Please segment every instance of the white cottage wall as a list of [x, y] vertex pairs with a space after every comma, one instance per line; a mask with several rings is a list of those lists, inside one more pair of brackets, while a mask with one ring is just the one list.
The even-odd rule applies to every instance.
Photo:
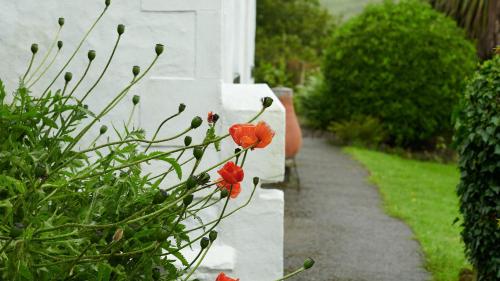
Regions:
[[[255, 0], [114, 0], [106, 14], [67, 69], [77, 78], [82, 74], [87, 62], [87, 50], [96, 49], [97, 57], [85, 82], [80, 89], [88, 89], [101, 72], [117, 38], [116, 27], [120, 22], [127, 27], [107, 74], [88, 101], [90, 107], [97, 112], [131, 80], [131, 66], [138, 65], [144, 69], [154, 57], [154, 44], [165, 43], [165, 53], [144, 81], [130, 92], [130, 97], [136, 93], [141, 96], [140, 109], [134, 117], [135, 125], [141, 126], [150, 134], [166, 116], [177, 111], [178, 104], [182, 102], [187, 105], [186, 112], [161, 132], [162, 136], [169, 136], [188, 126], [193, 115], [205, 116], [208, 111], [219, 112], [222, 117], [217, 127], [225, 132], [232, 123], [245, 121], [260, 110], [260, 96], [274, 96], [267, 85], [251, 85], [253, 62], [255, 30]], [[26, 69], [30, 55], [29, 47], [34, 41], [40, 45], [39, 58], [43, 56], [57, 29], [57, 17], [65, 17], [66, 23], [61, 33], [64, 46], [52, 70], [47, 73], [47, 77], [54, 77], [86, 31], [104, 7], [104, 0], [0, 0], [0, 77], [10, 90], [17, 85], [19, 77]], [[251, 204], [219, 227], [220, 238], [209, 257], [200, 270], [200, 276], [206, 280], [214, 280], [215, 274], [222, 270], [228, 272], [244, 281], [262, 281], [273, 280], [283, 274], [283, 194], [279, 191], [258, 189]], [[259, 176], [266, 182], [282, 180], [284, 172], [284, 109], [276, 100], [275, 105], [261, 118], [271, 123], [277, 134], [272, 144], [265, 150], [256, 150], [251, 156], [241, 198], [232, 202], [234, 208], [243, 203], [250, 194], [252, 176]], [[127, 118], [131, 109], [130, 99], [126, 99], [101, 123], [121, 125], [122, 120]], [[223, 144], [223, 151], [210, 153], [208, 162], [217, 161], [235, 149], [234, 144], [229, 140]], [[34, 92], [43, 90], [48, 84], [47, 78], [33, 87]], [[199, 141], [203, 136], [204, 128], [192, 135]], [[239, 73], [241, 85], [230, 85]], [[217, 213], [218, 209], [214, 208], [205, 216], [210, 217]], [[54, 87], [62, 87], [63, 81], [60, 76]], [[87, 138], [93, 140], [97, 130]], [[154, 147], [160, 150], [166, 147]]]

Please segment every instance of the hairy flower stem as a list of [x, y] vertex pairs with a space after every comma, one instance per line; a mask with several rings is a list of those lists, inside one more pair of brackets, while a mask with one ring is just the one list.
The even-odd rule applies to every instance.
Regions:
[[56, 46], [60, 33], [62, 29], [62, 26], [60, 25], [52, 42], [48, 50], [40, 63], [34, 71], [27, 80], [26, 83], [27, 84], [31, 81], [40, 70], [45, 63], [49, 56], [52, 52], [53, 48]]
[[105, 6], [105, 7], [101, 13], [91, 26], [87, 32], [86, 32], [74, 51], [70, 57], [64, 65], [60, 70], [55, 77], [42, 94], [41, 99], [42, 100], [49, 91], [52, 86], [59, 77], [67, 67], [73, 59], [94, 28], [104, 15], [108, 8], [108, 6]]
[[201, 262], [205, 259], [206, 255], [211, 247], [212, 245], [212, 243], [210, 243], [206, 249], [201, 257], [201, 258], [196, 264], [191, 271], [183, 280], [183, 281], [187, 281], [192, 275], [201, 264]]
[[[152, 141], [156, 141], [155, 140], [159, 132], [165, 123], [166, 123], [172, 119], [180, 115], [182, 113], [180, 112], [177, 113], [169, 117], [162, 121], [160, 125], [158, 127], [153, 136]], [[145, 151], [146, 152], [148, 151], [152, 144], [151, 142], [146, 148]]]
[[28, 67], [24, 75], [23, 74], [22, 83], [25, 84], [25, 82], [24, 82], [26, 77], [30, 71], [35, 57], [36, 55], [36, 53], [33, 53], [30, 60]]
[[304, 271], [306, 271], [306, 268], [302, 267], [297, 270], [289, 274], [288, 274], [281, 278], [274, 281], [280, 281], [288, 279], [294, 276], [303, 272]]
[[52, 58], [50, 62], [49, 63], [39, 75], [31, 84], [29, 84], [27, 88], [32, 88], [45, 74], [51, 67], [60, 53], [60, 49], [58, 49], [55, 54]]

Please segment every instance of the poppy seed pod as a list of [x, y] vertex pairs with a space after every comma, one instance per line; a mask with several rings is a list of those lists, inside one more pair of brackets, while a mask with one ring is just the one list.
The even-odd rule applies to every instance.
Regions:
[[194, 176], [190, 176], [186, 181], [186, 187], [187, 189], [191, 189], [197, 186], [197, 180]]
[[136, 105], [140, 102], [140, 96], [136, 95], [134, 95], [132, 99], [133, 104]]
[[213, 230], [209, 233], [209, 238], [211, 242], [215, 241], [216, 240], [218, 235], [217, 231]]
[[34, 43], [31, 45], [31, 51], [34, 55], [35, 54], [38, 52], [38, 44]]
[[125, 26], [123, 24], [119, 24], [117, 27], [117, 31], [119, 35], [122, 35], [125, 31]]
[[112, 2], [110, 1], [112, 0], [105, 0], [105, 4], [107, 8], [110, 4]]
[[208, 247], [210, 242], [209, 238], [205, 237], [203, 237], [200, 241], [200, 245], [202, 249], [204, 249]]
[[72, 77], [72, 73], [70, 72], [66, 72], [64, 76], [64, 80], [67, 82], [71, 81]]
[[198, 147], [197, 147], [193, 149], [193, 155], [197, 160], [201, 159], [204, 153], [202, 148]]
[[309, 269], [314, 266], [315, 262], [312, 258], [307, 258], [304, 262], [303, 266], [305, 269]]
[[159, 190], [156, 194], [154, 198], [153, 199], [152, 203], [155, 204], [160, 204], [164, 202], [167, 198], [169, 195], [167, 191], [165, 190]]
[[195, 197], [191, 194], [189, 194], [189, 195], [183, 198], [183, 203], [186, 207], [187, 206], [192, 203], [192, 202], [194, 198]]
[[132, 72], [134, 76], [134, 77], [138, 75], [140, 72], [140, 67], [136, 65], [137, 66], [133, 66], [132, 71]]
[[63, 47], [63, 41], [58, 40], [60, 41], [57, 42], [57, 46], [59, 50]]
[[65, 21], [66, 20], [62, 17], [61, 16], [58, 20], [59, 27], [60, 25], [62, 27], [64, 25]]
[[229, 191], [227, 189], [223, 189], [220, 194], [220, 198], [222, 199], [226, 198], [229, 194]]
[[189, 146], [192, 142], [192, 138], [190, 136], [186, 136], [184, 139], [184, 142], [185, 146]]
[[100, 128], [100, 134], [102, 135], [106, 133], [108, 129], [109, 128], [105, 125], [102, 125]]
[[264, 108], [267, 108], [271, 106], [273, 102], [273, 99], [270, 97], [265, 97], [261, 99], [262, 103], [262, 104]]
[[89, 50], [87, 56], [88, 54], [88, 58], [90, 62], [91, 61], [95, 59], [96, 55], [96, 51], [94, 50]]
[[208, 173], [204, 172], [202, 173], [197, 177], [197, 181], [199, 185], [203, 185], [208, 183], [210, 180], [210, 175]]
[[158, 56], [162, 54], [164, 50], [164, 46], [161, 44], [156, 44], [155, 49], [155, 51]]
[[202, 123], [203, 121], [201, 117], [197, 116], [193, 118], [191, 122], [191, 128], [195, 129], [199, 127]]
[[260, 178], [258, 177], [254, 177], [253, 179], [253, 183], [255, 186], [259, 184], [260, 180]]
[[179, 103], [178, 112], [180, 113], [184, 111], [186, 107], [186, 105], [182, 103], [180, 105]]

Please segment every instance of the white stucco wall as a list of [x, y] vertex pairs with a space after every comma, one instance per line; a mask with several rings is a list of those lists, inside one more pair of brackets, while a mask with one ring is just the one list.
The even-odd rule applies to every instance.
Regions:
[[[209, 110], [221, 114], [218, 130], [225, 132], [234, 122], [243, 122], [260, 110], [260, 97], [274, 95], [266, 85], [251, 85], [255, 34], [255, 0], [113, 0], [108, 12], [85, 43], [67, 70], [73, 72], [73, 79], [79, 78], [87, 62], [87, 51], [94, 48], [98, 53], [87, 79], [79, 89], [88, 89], [98, 76], [105, 64], [117, 36], [116, 27], [120, 22], [126, 26], [126, 30], [114, 59], [105, 77], [95, 90], [88, 102], [91, 109], [98, 111], [131, 80], [131, 67], [138, 64], [144, 69], [154, 57], [154, 45], [162, 42], [165, 46], [165, 53], [146, 79], [129, 93], [129, 97], [135, 94], [141, 95], [140, 107], [134, 118], [135, 125], [140, 126], [151, 134], [165, 117], [177, 111], [178, 103], [184, 103], [188, 106], [183, 116], [173, 121], [161, 133], [160, 137], [169, 136], [189, 126], [192, 116], [199, 115], [204, 118]], [[30, 56], [29, 47], [34, 41], [40, 45], [39, 58], [43, 56], [57, 29], [57, 18], [62, 16], [67, 19], [60, 38], [65, 42], [60, 57], [46, 76], [53, 77], [74, 49], [81, 37], [104, 7], [104, 0], [0, 0], [0, 77], [9, 89], [13, 89], [26, 68]], [[250, 205], [218, 227], [220, 238], [200, 270], [200, 276], [212, 281], [216, 273], [223, 270], [246, 281], [263, 281], [275, 279], [282, 275], [283, 255], [283, 194], [279, 191], [258, 189], [254, 199]], [[284, 110], [277, 101], [261, 119], [268, 121], [277, 132], [275, 139], [267, 149], [254, 151], [249, 157], [243, 191], [239, 199], [231, 202], [233, 208], [244, 202], [250, 193], [252, 176], [258, 176], [268, 182], [282, 180], [284, 172]], [[101, 122], [120, 125], [128, 116], [131, 109], [130, 98], [126, 99]], [[211, 152], [203, 164], [207, 165], [231, 153], [236, 146], [229, 140], [223, 143], [223, 151], [219, 153]], [[33, 88], [34, 92], [43, 90], [49, 83], [46, 79]], [[192, 134], [195, 140], [201, 140], [205, 131], [205, 127]], [[230, 85], [238, 73], [242, 85]], [[210, 217], [216, 214], [219, 208], [212, 208], [205, 216]], [[63, 83], [62, 76], [54, 86], [60, 88]], [[86, 140], [92, 139], [97, 133], [98, 127]], [[153, 171], [163, 167], [148, 167]], [[154, 147], [160, 150], [168, 147]]]

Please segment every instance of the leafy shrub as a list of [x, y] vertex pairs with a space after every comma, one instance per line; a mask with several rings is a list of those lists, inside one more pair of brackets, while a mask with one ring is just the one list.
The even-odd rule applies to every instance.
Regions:
[[318, 103], [321, 102], [321, 96], [324, 90], [324, 79], [321, 72], [315, 72], [308, 76], [303, 84], [298, 86], [294, 100], [296, 112], [302, 116], [306, 117], [304, 121], [307, 125], [316, 128], [320, 125], [314, 121], [318, 120], [322, 114], [321, 108], [321, 104]]
[[435, 11], [427, 4], [417, 0], [404, 0], [397, 3], [387, 1], [382, 4], [368, 6], [362, 14], [350, 20], [334, 32], [324, 62], [325, 91], [316, 102], [317, 107], [310, 118], [315, 118], [314, 122], [325, 128], [332, 122], [348, 121], [354, 116], [362, 115], [371, 116], [381, 121], [388, 134], [388, 143], [401, 146], [417, 148], [432, 144], [438, 136], [450, 137], [452, 131], [451, 120], [452, 111], [457, 102], [464, 80], [475, 68], [476, 58], [473, 44], [465, 39], [464, 32], [457, 27], [454, 21]]
[[368, 116], [354, 116], [350, 121], [334, 122], [327, 129], [334, 134], [336, 140], [341, 144], [351, 144], [367, 146], [376, 146], [383, 142], [386, 137], [386, 133], [378, 119]]
[[333, 25], [333, 20], [326, 10], [322, 8], [318, 0], [257, 0], [256, 63], [254, 75], [256, 81], [267, 83], [272, 86], [283, 86], [294, 87], [302, 82], [307, 72], [318, 67], [320, 63], [320, 57], [326, 44], [326, 39]]
[[[133, 79], [98, 113], [93, 113], [85, 104], [85, 99], [90, 96], [100, 79], [81, 97], [75, 94], [85, 77], [86, 71], [76, 82], [70, 72], [64, 73], [64, 89], [51, 89], [78, 52], [88, 35], [107, 10], [111, 1], [105, 0], [106, 7], [66, 63], [51, 82], [41, 79], [52, 64], [43, 65], [30, 72], [39, 45], [31, 45], [32, 57], [26, 74], [20, 79], [20, 87], [8, 96], [0, 80], [0, 280], [7, 280], [181, 280], [188, 280], [198, 267], [217, 236], [215, 229], [223, 219], [248, 204], [259, 182], [259, 178], [254, 178], [252, 195], [243, 205], [229, 212], [227, 207], [231, 198], [237, 196], [243, 176], [243, 167], [247, 152], [255, 147], [263, 147], [271, 141], [274, 133], [264, 123], [260, 123], [259, 138], [255, 134], [256, 127], [248, 123], [235, 139], [244, 138], [248, 143], [229, 157], [202, 171], [199, 166], [207, 149], [214, 147], [230, 135], [217, 136], [214, 125], [219, 116], [209, 113], [206, 137], [201, 143], [193, 143], [188, 134], [202, 126], [203, 119], [196, 117], [179, 133], [169, 138], [157, 139], [157, 134], [168, 121], [180, 115], [186, 109], [183, 104], [160, 124], [152, 139], [146, 139], [144, 131], [125, 123], [122, 129], [114, 127], [114, 131], [99, 123], [153, 67], [163, 52], [163, 45], [157, 44], [152, 61], [142, 73], [137, 65], [132, 68]], [[150, 152], [151, 144], [164, 144], [183, 137], [185, 146], [163, 151]], [[221, 211], [215, 219], [203, 222], [199, 213], [216, 204], [222, 204]], [[146, 173], [142, 168], [154, 161], [167, 165], [167, 169], [156, 174]], [[180, 251], [196, 244], [200, 245], [199, 255], [189, 262]], [[82, 138], [92, 131], [98, 132], [98, 137], [87, 147], [80, 149]], [[38, 81], [50, 84], [44, 92], [32, 93], [32, 88]], [[220, 179], [211, 179], [209, 173], [223, 165]], [[272, 104], [272, 98], [263, 98], [263, 109], [256, 117]], [[88, 54], [88, 71], [96, 55], [92, 49]], [[118, 25], [116, 47], [126, 26]], [[131, 105], [135, 108], [140, 101], [139, 96], [133, 96]], [[300, 271], [310, 268], [314, 262], [308, 259]], [[178, 176], [172, 181], [166, 176], [171, 173]], [[108, 65], [113, 59], [114, 50], [108, 59]], [[62, 47], [55, 38], [53, 46]], [[61, 29], [65, 19], [59, 19]]]
[[461, 173], [461, 180], [458, 186], [458, 194], [460, 198], [460, 210], [464, 216], [462, 236], [466, 246], [466, 252], [471, 262], [476, 268], [479, 281], [494, 280], [500, 280], [500, 56], [497, 56], [490, 61], [485, 62], [468, 84], [461, 111], [456, 124], [456, 136], [459, 154], [459, 166]]

